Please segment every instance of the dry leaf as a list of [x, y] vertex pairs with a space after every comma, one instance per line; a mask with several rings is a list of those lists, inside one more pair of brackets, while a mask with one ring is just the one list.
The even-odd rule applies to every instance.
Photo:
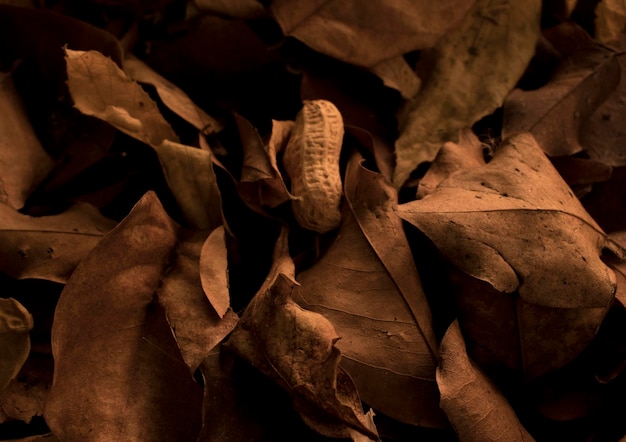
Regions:
[[243, 147], [244, 154], [241, 177], [238, 185], [239, 193], [249, 206], [262, 214], [265, 207], [274, 208], [290, 200], [297, 199], [288, 191], [277, 164], [277, 154], [285, 148], [295, 123], [291, 121], [282, 121], [272, 120], [272, 130], [271, 137], [268, 143], [264, 143], [256, 129], [243, 117], [236, 115], [236, 120]]
[[[213, 234], [207, 239], [206, 232], [180, 231], [178, 242], [169, 263], [170, 267], [157, 292], [158, 303], [164, 307], [168, 322], [175, 337], [183, 359], [193, 374], [212, 349], [230, 333], [238, 322], [238, 316], [230, 309], [218, 315], [204, 293], [203, 286], [221, 286], [223, 282], [218, 274], [209, 275], [204, 272], [206, 267], [202, 266], [201, 251], [205, 251], [205, 245], [212, 240]], [[219, 227], [214, 232], [223, 232], [223, 228]], [[224, 275], [227, 267], [223, 267]]]
[[325, 1], [313, 0], [296, 4], [286, 0], [273, 0], [270, 4], [270, 9], [285, 34], [296, 38], [317, 51], [352, 64], [368, 67], [372, 67], [382, 61], [414, 50], [432, 47], [448, 30], [454, 28], [474, 4], [476, 0], [446, 0], [435, 2], [417, 2], [406, 0], [356, 2], [352, 1]]
[[321, 314], [333, 324], [340, 339], [336, 344], [343, 356], [341, 365], [354, 380], [362, 399], [376, 410], [397, 420], [415, 425], [438, 427], [447, 425], [437, 406], [439, 397], [435, 382], [437, 345], [432, 328], [430, 312], [400, 220], [393, 210], [396, 200], [395, 190], [380, 175], [364, 169], [357, 154], [350, 161], [346, 176], [345, 191], [348, 204], [343, 207], [343, 222], [336, 240], [320, 260], [311, 268], [298, 275], [299, 286], [294, 289], [293, 299], [306, 308]]
[[222, 224], [221, 207], [221, 198], [212, 166], [213, 162], [211, 151], [178, 144], [178, 138], [167, 121], [160, 114], [157, 105], [141, 87], [133, 81], [110, 59], [95, 51], [74, 51], [66, 49], [66, 56], [69, 88], [76, 107], [84, 114], [93, 116], [107, 122], [128, 135], [154, 147], [158, 155], [169, 185], [188, 223], [194, 228], [211, 230]]
[[230, 299], [228, 281], [228, 265], [227, 252], [224, 227], [222, 226], [215, 229], [209, 236], [203, 244], [200, 256], [199, 269], [202, 287], [207, 298], [218, 315], [223, 318], [230, 307]]
[[452, 30], [441, 39], [435, 48], [422, 54], [420, 63], [432, 64], [428, 78], [424, 79], [419, 93], [408, 105], [406, 117], [400, 123], [400, 136], [396, 143], [396, 168], [393, 181], [398, 188], [406, 181], [410, 174], [420, 163], [433, 160], [444, 142], [457, 140], [459, 129], [470, 126], [502, 105], [504, 99], [520, 78], [533, 54], [539, 34], [540, 1], [522, 2], [511, 0], [480, 0], [460, 25]]
[[138, 82], [149, 84], [155, 87], [160, 98], [167, 107], [197, 129], [208, 135], [222, 130], [221, 124], [196, 105], [193, 102], [184, 91], [163, 77], [146, 64], [131, 54], [127, 54], [124, 60], [124, 70], [128, 76]]
[[458, 321], [453, 321], [442, 340], [440, 349], [441, 362], [437, 370], [437, 381], [441, 394], [441, 407], [454, 427], [461, 442], [508, 442], [535, 441], [520, 423], [513, 409], [504, 396], [481, 370], [468, 357]]
[[612, 92], [620, 81], [620, 68], [614, 51], [598, 46], [582, 49], [562, 62], [560, 67], [545, 86], [536, 90], [526, 91], [517, 88], [507, 97], [504, 107], [504, 120], [502, 132], [503, 138], [518, 132], [530, 132], [545, 152], [552, 156], [562, 156], [571, 155], [583, 150], [578, 140], [580, 130], [585, 127], [588, 118]]
[[290, 393], [294, 406], [306, 423], [320, 433], [330, 437], [351, 437], [349, 429], [358, 430], [361, 435], [373, 440], [379, 440], [372, 420], [363, 413], [356, 389], [350, 378], [339, 365], [341, 355], [335, 344], [338, 337], [332, 324], [321, 315], [301, 308], [290, 297], [296, 283], [293, 279], [294, 266], [288, 253], [286, 230], [282, 232], [276, 244], [273, 264], [270, 274], [257, 294], [247, 307], [238, 325], [227, 343], [238, 354], [275, 381]]
[[216, 15], [225, 15], [231, 17], [245, 19], [249, 20], [261, 17], [267, 14], [267, 12], [261, 3], [256, 0], [193, 0], [193, 4], [204, 14], [209, 13]]
[[[399, 206], [398, 214], [427, 235], [446, 258], [461, 271], [480, 281], [463, 280], [459, 302], [463, 311], [461, 325], [468, 338], [511, 368], [522, 369], [527, 377], [532, 378], [560, 367], [576, 357], [593, 337], [613, 298], [615, 290], [615, 275], [599, 258], [605, 247], [621, 254], [618, 246], [610, 241], [561, 179], [529, 133], [510, 137], [499, 147], [490, 163], [484, 166], [460, 170], [446, 178], [428, 197]], [[480, 364], [485, 361], [471, 352], [471, 356]], [[512, 347], [502, 344], [513, 343]]]
[[626, 2], [623, 0], [601, 0], [597, 6], [595, 12], [595, 35], [596, 39], [599, 43], [606, 44], [614, 42], [620, 38], [626, 28]]
[[13, 83], [12, 74], [0, 72], [0, 122], [0, 154], [2, 158], [0, 162], [0, 201], [7, 204], [15, 209], [21, 209], [26, 199], [35, 188], [49, 173], [54, 165], [53, 161], [45, 151], [35, 134], [30, 122], [24, 106]]
[[397, 56], [392, 58], [381, 61], [371, 68], [371, 71], [382, 79], [385, 86], [398, 90], [404, 99], [410, 100], [417, 94], [421, 86], [421, 80], [402, 56]]
[[91, 251], [105, 233], [115, 226], [115, 222], [102, 216], [98, 210], [87, 204], [78, 204], [57, 215], [34, 217], [23, 215], [4, 204], [0, 204], [0, 218], [2, 225], [0, 232], [0, 240], [3, 246], [0, 250], [0, 270], [15, 278], [36, 278], [65, 283], [78, 263]]
[[52, 346], [55, 363], [55, 373], [44, 415], [52, 431], [63, 440], [97, 441], [124, 440], [195, 440], [200, 429], [202, 390], [194, 381], [179, 352], [163, 311], [155, 301], [155, 296], [177, 241], [177, 228], [165, 213], [154, 193], [148, 193], [137, 204], [127, 218], [106, 236], [76, 270], [63, 291], [57, 305], [52, 331]]
[[29, 312], [19, 302], [12, 298], [0, 298], [0, 354], [2, 354], [0, 361], [0, 390], [1, 392], [19, 372], [27, 358], [30, 351], [30, 338], [29, 333], [33, 326], [33, 319]]

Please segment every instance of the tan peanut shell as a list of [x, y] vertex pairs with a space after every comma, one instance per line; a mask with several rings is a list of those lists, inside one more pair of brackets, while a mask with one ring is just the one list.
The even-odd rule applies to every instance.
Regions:
[[344, 132], [342, 116], [334, 104], [326, 100], [306, 100], [296, 119], [295, 126], [284, 153], [283, 164], [291, 180], [291, 193], [302, 199], [292, 201], [292, 210], [295, 218], [302, 227], [322, 233], [327, 232], [339, 226], [341, 219], [340, 207], [342, 195], [342, 184], [339, 166], [339, 162]]

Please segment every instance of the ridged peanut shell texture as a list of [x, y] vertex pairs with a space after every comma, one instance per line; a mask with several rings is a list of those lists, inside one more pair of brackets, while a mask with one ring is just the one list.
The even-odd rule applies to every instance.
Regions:
[[291, 193], [302, 199], [292, 201], [292, 209], [295, 219], [304, 228], [322, 233], [327, 232], [338, 227], [341, 221], [340, 207], [342, 194], [342, 185], [339, 164], [344, 132], [343, 120], [340, 113], [333, 103], [325, 100], [310, 100], [305, 102], [297, 116], [295, 127], [284, 153], [283, 162], [285, 169], [291, 180]]

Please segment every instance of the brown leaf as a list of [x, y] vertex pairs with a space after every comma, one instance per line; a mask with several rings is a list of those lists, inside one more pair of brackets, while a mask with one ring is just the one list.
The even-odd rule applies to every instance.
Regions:
[[85, 114], [104, 120], [126, 134], [155, 148], [172, 192], [190, 226], [195, 228], [211, 230], [222, 224], [221, 207], [221, 198], [213, 169], [212, 153], [207, 150], [195, 148], [178, 143], [178, 138], [167, 121], [161, 115], [156, 104], [142, 88], [132, 80], [110, 59], [95, 51], [73, 51], [66, 48], [66, 56], [69, 88], [76, 107]]
[[444, 142], [457, 140], [459, 129], [470, 126], [502, 105], [504, 99], [520, 78], [533, 54], [539, 33], [539, 21], [541, 2], [537, 0], [523, 3], [511, 0], [479, 0], [461, 24], [443, 37], [433, 49], [422, 54], [419, 63], [429, 65], [430, 74], [423, 82], [421, 90], [409, 104], [404, 119], [400, 121], [400, 136], [396, 143], [396, 168], [393, 181], [398, 188], [406, 181], [410, 174], [420, 163], [433, 160]]
[[[215, 233], [223, 232], [223, 227], [218, 227], [207, 239], [206, 232], [180, 231], [179, 239], [169, 264], [169, 269], [162, 281], [157, 293], [158, 303], [164, 307], [167, 319], [175, 337], [183, 359], [192, 373], [197, 369], [202, 361], [218, 343], [222, 341], [233, 329], [237, 323], [239, 317], [226, 305], [224, 311], [218, 315], [207, 298], [203, 286], [221, 286], [224, 282], [218, 274], [205, 274], [206, 267], [202, 265], [201, 251], [205, 252], [205, 245], [215, 238]], [[225, 277], [227, 272], [225, 250], [222, 270]]]
[[507, 97], [504, 107], [504, 121], [502, 133], [503, 138], [518, 132], [530, 132], [545, 152], [552, 156], [563, 156], [575, 154], [583, 149], [578, 140], [580, 131], [589, 117], [611, 93], [620, 81], [620, 70], [617, 58], [614, 52], [598, 45], [577, 52], [563, 62], [560, 67], [545, 86], [536, 90], [526, 91], [517, 88]]
[[458, 321], [453, 321], [442, 340], [440, 349], [441, 353], [441, 362], [437, 370], [437, 381], [441, 394], [441, 407], [454, 427], [460, 440], [464, 442], [502, 442], [535, 441], [521, 424], [511, 406], [503, 395], [483, 372], [468, 357]]
[[456, 26], [475, 2], [474, 0], [447, 0], [436, 2], [414, 2], [405, 0], [356, 2], [313, 1], [301, 2], [297, 5], [285, 0], [273, 0], [270, 4], [270, 9], [285, 34], [295, 37], [317, 51], [349, 63], [367, 67], [371, 67], [382, 61], [414, 50], [432, 47], [449, 30]]
[[28, 118], [25, 107], [14, 86], [11, 73], [0, 73], [0, 123], [0, 154], [2, 158], [0, 165], [0, 201], [7, 204], [15, 209], [21, 209], [26, 199], [35, 188], [51, 171], [54, 163], [44, 149], [36, 136]]
[[165, 213], [154, 193], [148, 193], [140, 200], [126, 219], [107, 235], [77, 269], [63, 291], [57, 305], [52, 332], [52, 345], [55, 362], [55, 374], [44, 416], [52, 431], [63, 440], [194, 440], [200, 430], [201, 389], [194, 381], [179, 352], [163, 311], [154, 300], [171, 254], [177, 242], [177, 228]]
[[265, 16], [267, 12], [261, 3], [256, 0], [194, 0], [193, 4], [204, 14], [210, 13], [216, 15], [225, 15], [231, 17], [245, 19], [249, 20]]
[[348, 205], [344, 205], [343, 222], [336, 240], [320, 260], [311, 268], [298, 275], [299, 286], [294, 289], [294, 299], [306, 308], [324, 315], [334, 326], [340, 339], [336, 345], [343, 355], [341, 365], [355, 381], [362, 399], [378, 411], [402, 422], [432, 427], [446, 426], [437, 407], [438, 395], [435, 380], [437, 345], [432, 326], [429, 308], [415, 267], [411, 264], [413, 258], [402, 227], [402, 223], [393, 210], [396, 200], [395, 190], [381, 176], [364, 168], [360, 162], [360, 157], [356, 154], [350, 161], [346, 175], [345, 190]]
[[30, 351], [30, 340], [29, 333], [33, 326], [33, 319], [29, 312], [19, 302], [12, 298], [0, 298], [0, 352], [3, 356], [0, 360], [0, 390], [1, 392], [18, 373], [26, 360]]
[[339, 365], [341, 355], [335, 344], [338, 337], [332, 324], [321, 315], [301, 308], [290, 297], [296, 283], [293, 279], [294, 267], [288, 252], [286, 231], [283, 231], [276, 244], [273, 266], [266, 281], [246, 309], [239, 323], [227, 343], [241, 356], [288, 391], [292, 397], [294, 406], [308, 425], [320, 433], [332, 437], [353, 437], [353, 440], [361, 440], [356, 436], [351, 436], [351, 431], [357, 430], [361, 438], [379, 440], [372, 419], [363, 413], [356, 389], [350, 378]]
[[84, 259], [105, 233], [115, 226], [115, 222], [102, 216], [98, 210], [87, 204], [76, 204], [61, 214], [41, 217], [32, 217], [23, 215], [4, 204], [0, 204], [0, 218], [3, 227], [0, 231], [0, 240], [3, 246], [0, 250], [0, 269], [14, 278], [39, 278], [61, 283], [65, 283], [78, 263]]
[[230, 307], [230, 299], [228, 281], [228, 266], [227, 251], [224, 228], [222, 226], [217, 228], [211, 233], [202, 246], [200, 257], [199, 268], [202, 287], [207, 298], [218, 315], [223, 318]]
[[[463, 281], [459, 300], [463, 314], [473, 319], [460, 322], [468, 339], [474, 340], [494, 353], [503, 352], [511, 357], [498, 357], [511, 368], [522, 368], [526, 376], [532, 378], [557, 368], [572, 360], [592, 339], [613, 298], [615, 290], [615, 274], [599, 259], [604, 247], [621, 253], [587, 213], [554, 169], [530, 134], [519, 134], [508, 139], [499, 147], [490, 163], [483, 166], [458, 171], [447, 178], [426, 198], [398, 206], [399, 216], [412, 224], [427, 235], [446, 258], [461, 271], [486, 283]], [[508, 349], [485, 340], [486, 336], [497, 341], [519, 343]], [[506, 327], [506, 332], [497, 328], [496, 323]]]
[[272, 133], [268, 143], [264, 143], [259, 134], [249, 121], [236, 114], [236, 120], [242, 142], [244, 154], [241, 177], [238, 185], [239, 193], [249, 206], [262, 214], [264, 207], [274, 208], [288, 201], [297, 198], [288, 191], [277, 164], [277, 155], [286, 145], [294, 125], [294, 121], [282, 121], [272, 120]]
[[138, 82], [148, 84], [154, 86], [161, 99], [166, 106], [175, 113], [200, 131], [208, 135], [222, 130], [221, 124], [196, 105], [183, 90], [166, 79], [156, 72], [146, 64], [131, 54], [127, 54], [124, 60], [124, 70], [128, 76]]
[[595, 12], [595, 35], [598, 42], [605, 44], [611, 43], [619, 39], [626, 29], [626, 2], [623, 0], [602, 0], [597, 6]]
[[405, 59], [401, 56], [397, 56], [381, 61], [371, 68], [371, 71], [382, 79], [385, 86], [395, 89], [400, 92], [403, 98], [409, 100], [413, 98], [418, 92], [421, 86], [421, 80]]

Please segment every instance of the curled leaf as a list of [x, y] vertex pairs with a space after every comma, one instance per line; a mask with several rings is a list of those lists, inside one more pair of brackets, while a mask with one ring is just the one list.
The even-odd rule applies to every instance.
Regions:
[[218, 315], [223, 318], [230, 307], [230, 300], [228, 282], [228, 268], [227, 251], [225, 237], [225, 231], [223, 227], [217, 227], [209, 236], [203, 244], [200, 259], [200, 276], [203, 289], [208, 299]]
[[419, 94], [408, 104], [407, 116], [400, 123], [400, 135], [396, 143], [396, 166], [393, 182], [399, 188], [420, 163], [433, 160], [443, 143], [456, 140], [460, 129], [470, 126], [502, 105], [504, 99], [520, 78], [533, 54], [539, 33], [539, 21], [541, 2], [537, 0], [523, 3], [512, 0], [479, 0], [460, 25], [446, 34], [433, 49], [421, 55], [422, 64], [431, 64], [429, 77], [423, 81]]
[[2, 358], [0, 358], [0, 391], [4, 389], [8, 384], [19, 372], [27, 358], [30, 351], [30, 338], [29, 333], [33, 326], [33, 319], [29, 312], [19, 302], [12, 298], [0, 298], [0, 354], [2, 354]]

